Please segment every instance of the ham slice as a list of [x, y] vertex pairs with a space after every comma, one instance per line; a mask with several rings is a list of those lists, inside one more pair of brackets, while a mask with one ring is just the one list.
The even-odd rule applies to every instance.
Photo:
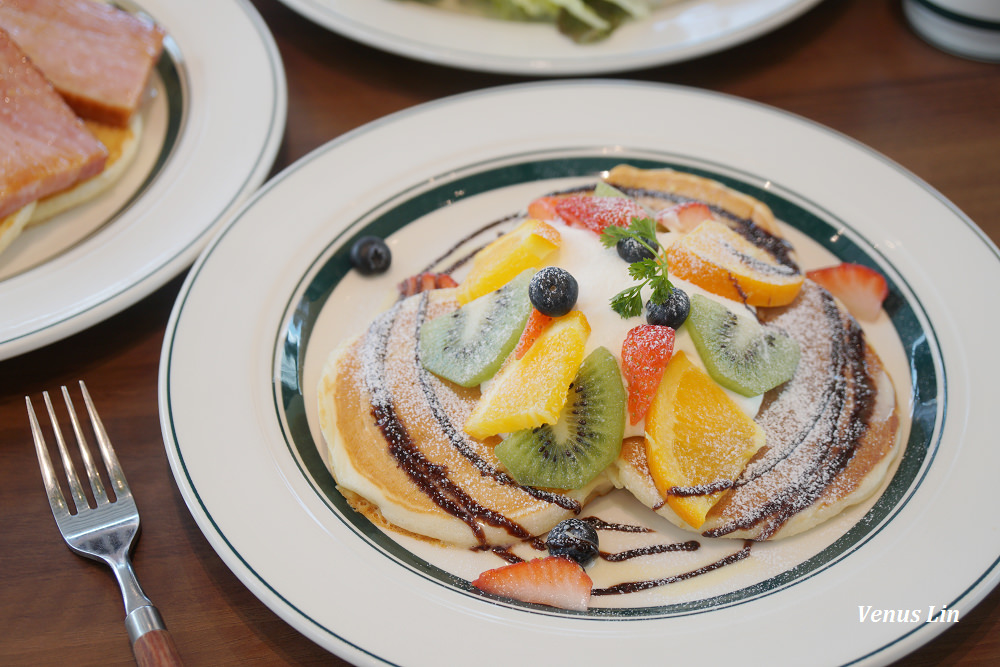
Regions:
[[0, 219], [40, 198], [65, 189], [102, 171], [107, 158], [107, 150], [86, 128], [83, 123], [6, 32], [0, 29]]
[[84, 118], [111, 125], [124, 126], [141, 102], [152, 70], [162, 51], [164, 33], [158, 26], [112, 6], [91, 0], [0, 0], [0, 28], [5, 29], [52, 83], [75, 111]]

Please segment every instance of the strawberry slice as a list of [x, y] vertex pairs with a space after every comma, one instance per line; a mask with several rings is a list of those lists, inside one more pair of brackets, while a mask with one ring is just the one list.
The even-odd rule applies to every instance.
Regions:
[[545, 315], [533, 307], [527, 321], [525, 327], [517, 344], [513, 351], [514, 359], [520, 359], [525, 353], [531, 345], [541, 334], [554, 319], [552, 316]]
[[484, 592], [525, 602], [542, 604], [565, 609], [584, 611], [588, 608], [593, 583], [589, 575], [575, 562], [563, 556], [549, 556], [503, 566], [483, 572], [471, 585]]
[[557, 194], [538, 198], [530, 203], [527, 210], [528, 217], [544, 221], [555, 220], [559, 218], [556, 208], [557, 201], [564, 197]]
[[866, 266], [852, 263], [842, 263], [837, 265], [821, 268], [807, 272], [807, 277], [825, 288], [842, 302], [850, 313], [860, 320], [872, 321], [878, 318], [883, 303], [888, 294], [888, 286], [884, 276], [877, 271]]
[[408, 277], [397, 285], [398, 292], [403, 297], [407, 297], [425, 291], [444, 288], [456, 287], [457, 283], [450, 275], [442, 273], [425, 272]]
[[622, 345], [622, 369], [628, 384], [628, 408], [631, 424], [634, 425], [644, 418], [653, 399], [667, 365], [672, 355], [675, 336], [675, 330], [667, 326], [646, 324], [634, 327], [627, 333]]
[[683, 233], [690, 232], [702, 222], [713, 217], [711, 210], [705, 203], [693, 201], [678, 204], [657, 213], [656, 219], [672, 232]]
[[649, 215], [638, 202], [626, 197], [582, 195], [553, 195], [535, 200], [528, 206], [528, 212], [531, 217], [547, 220], [558, 218], [569, 224], [589, 229], [600, 235], [607, 226], [628, 226], [633, 218], [645, 218]]

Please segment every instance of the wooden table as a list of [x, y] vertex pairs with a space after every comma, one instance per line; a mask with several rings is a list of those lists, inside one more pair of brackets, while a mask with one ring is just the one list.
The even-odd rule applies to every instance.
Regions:
[[[56, 530], [43, 493], [25, 413], [24, 398], [85, 378], [115, 440], [130, 482], [138, 491], [144, 529], [134, 560], [145, 588], [162, 612], [188, 665], [342, 663], [296, 632], [262, 604], [227, 569], [197, 528], [176, 488], [165, 457], [158, 418], [157, 369], [166, 323], [180, 285], [180, 276], [133, 307], [103, 323], [50, 347], [0, 363], [0, 631], [0, 665], [131, 664], [132, 658], [124, 630], [120, 594], [107, 569], [69, 553]], [[625, 78], [684, 84], [745, 97], [804, 116], [871, 146], [924, 179], [976, 221], [995, 242], [1000, 239], [1000, 66], [973, 62], [942, 53], [920, 40], [906, 25], [897, 0], [826, 0], [801, 18], [756, 41], [691, 62], [625, 74]], [[275, 167], [275, 172], [330, 139], [387, 114], [447, 95], [525, 80], [520, 78], [461, 71], [410, 61], [357, 44], [314, 25], [273, 0], [253, 0], [275, 36], [286, 67], [289, 92], [288, 130]], [[961, 665], [1000, 664], [1000, 591], [996, 591], [941, 636], [903, 661], [907, 665]]]

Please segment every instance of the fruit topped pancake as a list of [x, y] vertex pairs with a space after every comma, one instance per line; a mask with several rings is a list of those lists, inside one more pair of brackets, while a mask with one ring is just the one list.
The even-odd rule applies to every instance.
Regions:
[[[420, 293], [400, 301], [376, 321], [363, 336], [339, 348], [331, 356], [320, 386], [320, 421], [329, 445], [329, 461], [339, 486], [353, 506], [381, 526], [388, 524], [415, 534], [459, 546], [506, 544], [546, 532], [562, 519], [575, 515], [592, 495], [608, 491], [612, 486], [605, 475], [567, 493], [555, 493], [520, 485], [502, 470], [494, 454], [495, 438], [473, 439], [462, 428], [480, 398], [479, 389], [440, 379], [420, 365], [420, 331], [432, 322], [460, 318], [462, 326], [475, 327], [467, 314], [458, 318], [453, 288]], [[483, 320], [496, 316], [503, 308], [503, 294], [482, 312]], [[494, 327], [492, 332], [513, 330], [524, 318]]]
[[[898, 424], [893, 386], [874, 350], [865, 341], [856, 321], [834, 301], [829, 292], [808, 280], [794, 304], [762, 313], [770, 325], [782, 328], [798, 343], [802, 354], [792, 379], [767, 392], [755, 420], [767, 440], [741, 470], [720, 480], [711, 473], [695, 472], [683, 480], [670, 478], [678, 471], [659, 462], [661, 481], [654, 481], [644, 439], [627, 440], [617, 465], [620, 483], [641, 501], [681, 527], [700, 530], [705, 536], [762, 539], [789, 536], [808, 529], [872, 495], [882, 483], [897, 451], [895, 436]], [[673, 432], [672, 425], [647, 424], [647, 438], [674, 443], [685, 438]], [[712, 469], [710, 453], [695, 440], [686, 442], [694, 458], [706, 457], [701, 471]], [[713, 495], [685, 492], [698, 487], [725, 489]], [[678, 398], [672, 409], [680, 410], [686, 399]]]
[[[332, 475], [351, 504], [379, 525], [456, 546], [505, 546], [541, 535], [616, 485], [681, 527], [712, 537], [769, 540], [809, 529], [878, 491], [897, 453], [898, 419], [894, 386], [846, 303], [861, 303], [877, 315], [886, 290], [884, 278], [863, 266], [843, 265], [805, 274], [767, 205], [708, 179], [669, 170], [643, 171], [623, 165], [594, 187], [551, 194], [535, 200], [508, 231], [476, 252], [465, 277], [423, 275], [409, 282], [404, 296], [361, 335], [331, 353], [319, 385], [319, 415]], [[862, 294], [839, 289], [850, 283], [866, 284]]]

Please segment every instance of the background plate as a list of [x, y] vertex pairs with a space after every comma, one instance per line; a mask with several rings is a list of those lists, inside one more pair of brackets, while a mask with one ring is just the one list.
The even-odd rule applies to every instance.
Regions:
[[[307, 156], [267, 184], [233, 219], [191, 271], [173, 312], [164, 345], [160, 377], [161, 421], [172, 470], [192, 514], [224, 561], [269, 607], [309, 637], [353, 662], [368, 664], [441, 664], [475, 655], [477, 662], [509, 661], [507, 652], [483, 652], [482, 647], [507, 646], [546, 662], [658, 660], [669, 645], [672, 660], [704, 661], [708, 645], [714, 662], [738, 661], [765, 640], [770, 662], [780, 665], [812, 664], [819, 650], [829, 664], [892, 662], [947, 627], [944, 623], [862, 623], [859, 609], [898, 609], [967, 611], [996, 584], [1000, 519], [966, 511], [991, 502], [990, 476], [1000, 459], [990, 440], [988, 391], [984, 381], [1000, 369], [989, 339], [997, 318], [982, 327], [983, 288], [965, 285], [954, 265], [984, 277], [979, 286], [1000, 278], [997, 251], [968, 219], [911, 174], [854, 142], [799, 118], [734, 98], [663, 85], [585, 81], [515, 86], [468, 94], [411, 109], [359, 129]], [[834, 231], [823, 243], [834, 254], [846, 247], [881, 266], [894, 283], [890, 313], [910, 312], [892, 325], [916, 360], [910, 403], [916, 427], [895, 489], [865, 520], [864, 535], [804, 574], [797, 572], [758, 595], [632, 615], [575, 614], [486, 601], [413, 554], [388, 548], [333, 502], [321, 469], [311, 468], [301, 441], [311, 439], [309, 393], [316, 362], [345, 335], [360, 331], [381, 305], [348, 277], [325, 305], [337, 276], [321, 275], [354, 234], [368, 224], [389, 224], [396, 249], [392, 279], [423, 267], [448, 240], [413, 236], [424, 224], [403, 225], [413, 210], [396, 204], [420, 200], [434, 216], [498, 194], [501, 206], [489, 220], [508, 214], [510, 187], [565, 178], [574, 161], [597, 165], [637, 159], [689, 165], [732, 179], [770, 202], [805, 207], [822, 225], [802, 231], [818, 241], [819, 230]], [[505, 173], [511, 164], [551, 165], [525, 178], [467, 193], [470, 175]], [[321, 333], [309, 325], [312, 307], [335, 306], [344, 333]], [[929, 234], [913, 235], [912, 229], [936, 229], [951, 241], [946, 249]], [[393, 209], [406, 214], [398, 222], [374, 223]], [[274, 225], [295, 209], [295, 225]], [[620, 120], [612, 127], [600, 121], [613, 113]]]
[[274, 40], [254, 8], [242, 0], [223, 0], [206, 4], [192, 0], [145, 0], [138, 9], [150, 15], [166, 29], [169, 38], [154, 81], [155, 94], [147, 105], [145, 127], [139, 155], [122, 181], [96, 200], [24, 233], [0, 258], [0, 360], [21, 354], [82, 330], [135, 303], [187, 267], [223, 222], [266, 178], [281, 141], [285, 123], [287, 97], [283, 67]]
[[650, 17], [625, 23], [606, 40], [594, 44], [578, 45], [559, 33], [553, 24], [505, 21], [447, 10], [415, 1], [385, 0], [281, 0], [284, 4], [317, 23], [360, 42], [396, 54], [433, 63], [488, 72], [545, 76], [597, 74], [625, 71], [686, 60], [725, 49], [757, 37], [787, 23], [817, 4], [820, 0], [688, 0], [652, 11]]

